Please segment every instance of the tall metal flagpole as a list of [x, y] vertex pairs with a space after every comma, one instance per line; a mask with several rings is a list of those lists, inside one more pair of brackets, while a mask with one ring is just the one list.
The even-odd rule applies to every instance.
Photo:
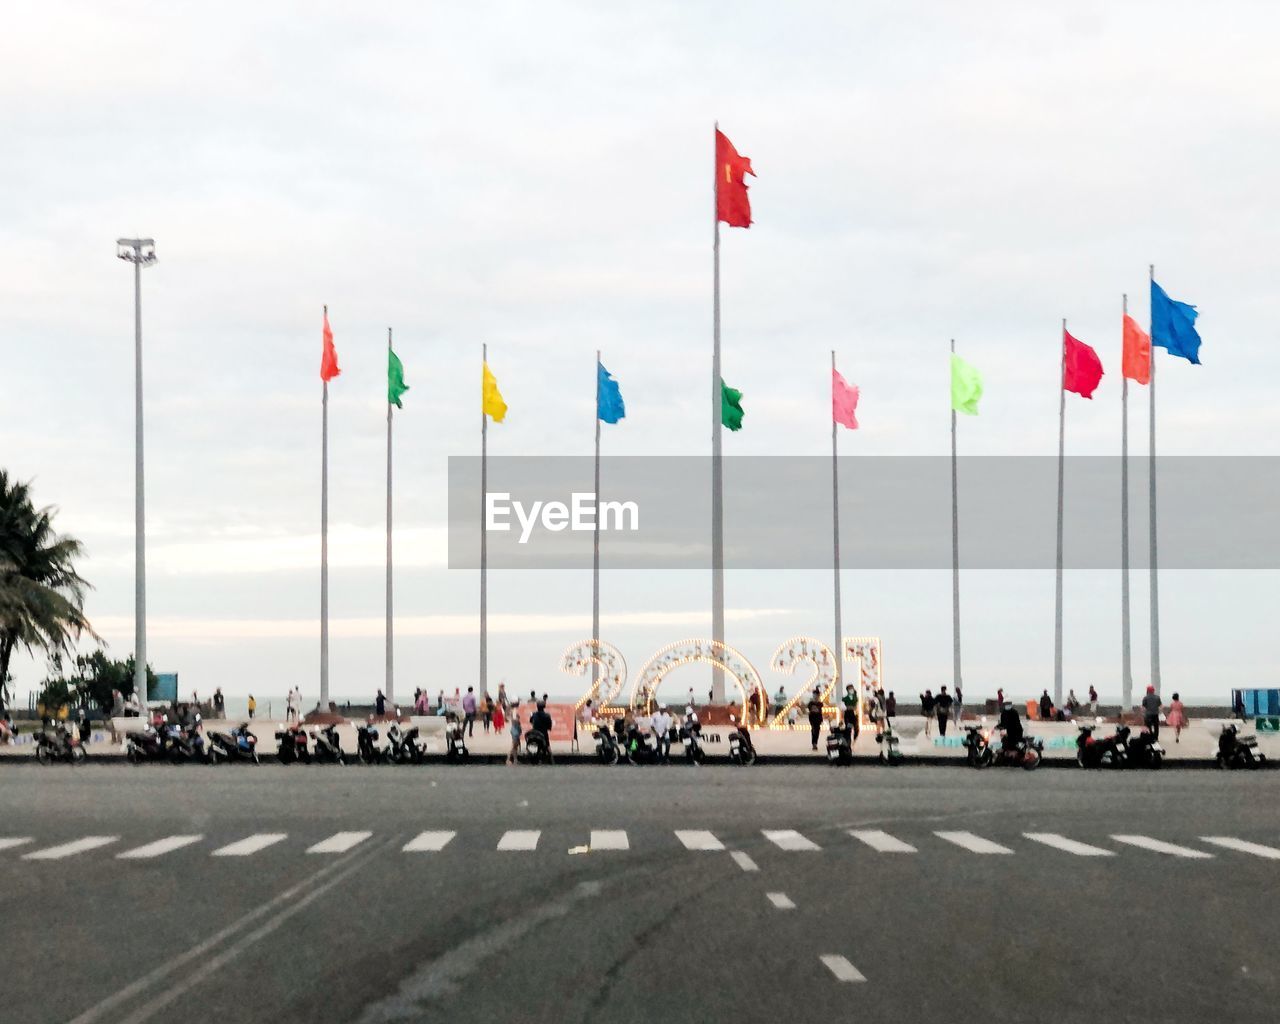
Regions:
[[[599, 514], [600, 500], [600, 471], [601, 425], [599, 414], [600, 392], [600, 371], [601, 351], [597, 350], [595, 423], [594, 428], [594, 491], [596, 510], [593, 528], [593, 586], [592, 609], [592, 636], [595, 652], [598, 657], [600, 637], [600, 518]], [[592, 684], [594, 688], [599, 678], [599, 664], [593, 659], [592, 664]]]
[[[393, 640], [393, 587], [392, 556], [392, 516], [393, 510], [392, 439], [393, 406], [388, 393], [387, 410], [387, 465], [386, 488], [386, 647], [385, 692], [386, 700], [394, 705]], [[388, 368], [392, 350], [392, 329], [388, 326]]]
[[1066, 319], [1062, 319], [1062, 327], [1059, 382], [1060, 400], [1057, 487], [1055, 606], [1054, 704], [1058, 707], [1062, 705], [1063, 671], [1063, 538], [1064, 516], [1064, 458], [1065, 436], [1065, 375]]
[[[953, 592], [953, 690], [961, 693], [960, 591], [959, 582], [958, 525], [958, 507], [956, 414], [953, 402], [951, 408], [951, 474], [953, 570], [952, 588]], [[950, 349], [953, 356], [955, 352], [955, 341], [951, 338]]]
[[[1132, 681], [1130, 615], [1129, 502], [1128, 453], [1128, 379], [1122, 369], [1122, 438], [1121, 493], [1122, 643], [1122, 685], [1121, 708], [1126, 710], [1132, 707]], [[1122, 296], [1122, 316], [1127, 316], [1127, 294]]]
[[[321, 554], [320, 635], [320, 703], [322, 708], [327, 708], [329, 700], [329, 664], [328, 651], [329, 643], [328, 620], [328, 555], [327, 548], [328, 500], [328, 381], [324, 380], [322, 387], [322, 477], [321, 500]], [[327, 303], [323, 308], [324, 314], [327, 319]]]
[[[712, 639], [723, 644], [724, 636], [723, 506], [721, 438], [722, 424], [721, 394], [722, 382], [720, 333], [720, 239], [718, 207], [719, 167], [712, 158], [715, 168], [713, 175], [713, 266], [714, 272], [713, 307], [712, 427]], [[717, 666], [712, 669], [712, 695], [714, 703], [722, 703], [725, 698], [724, 670]], [[716, 144], [713, 134], [713, 152]], [[714, 127], [718, 133], [718, 121]]]
[[[487, 536], [485, 528], [485, 506], [487, 490], [487, 426], [488, 416], [484, 409], [482, 396], [482, 448], [480, 506], [480, 611], [479, 638], [479, 692], [483, 695], [487, 690]], [[482, 363], [487, 366], [487, 343], [482, 346]]]
[[[840, 547], [838, 468], [838, 428], [833, 409], [832, 420], [832, 483], [833, 505], [833, 572], [834, 594], [834, 644], [832, 650], [835, 657], [835, 692], [837, 701], [843, 691], [842, 684], [843, 645], [842, 632]], [[834, 389], [834, 373], [836, 369], [835, 350], [831, 351], [833, 377], [832, 386]]]
[[[1156, 448], [1156, 401], [1155, 392], [1156, 366], [1153, 319], [1148, 323], [1152, 337], [1149, 379], [1149, 485], [1150, 519], [1149, 535], [1150, 547], [1150, 579], [1151, 621], [1150, 626], [1151, 648], [1151, 685], [1160, 691], [1159, 622], [1157, 540], [1157, 471]], [[1154, 283], [1154, 265], [1149, 265], [1150, 282]]]

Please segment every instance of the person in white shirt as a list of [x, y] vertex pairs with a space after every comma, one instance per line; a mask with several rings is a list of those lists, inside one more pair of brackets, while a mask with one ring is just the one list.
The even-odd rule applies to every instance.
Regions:
[[660, 704], [657, 711], [651, 716], [650, 727], [655, 740], [655, 750], [658, 760], [666, 760], [669, 754], [670, 744], [669, 736], [671, 725], [671, 717], [668, 713], [665, 704]]

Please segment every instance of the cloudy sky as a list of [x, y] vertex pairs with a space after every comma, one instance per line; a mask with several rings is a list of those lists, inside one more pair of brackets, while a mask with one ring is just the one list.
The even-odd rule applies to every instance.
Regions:
[[[113, 240], [133, 233], [155, 237], [160, 263], [145, 273], [150, 661], [203, 693], [318, 691], [319, 309], [328, 302], [344, 372], [331, 395], [332, 692], [366, 698], [382, 681], [385, 328], [392, 326], [411, 388], [397, 423], [398, 688], [467, 686], [477, 676], [476, 574], [446, 568], [446, 457], [477, 452], [480, 347], [484, 342], [511, 408], [490, 449], [503, 455], [590, 454], [596, 347], [622, 385], [629, 416], [605, 435], [611, 454], [674, 455], [706, 451], [711, 309], [711, 125], [716, 119], [754, 165], [752, 229], [727, 231], [723, 246], [724, 376], [746, 394], [747, 427], [725, 441], [728, 455], [814, 455], [828, 450], [828, 350], [864, 394], [849, 454], [943, 454], [948, 446], [946, 345], [950, 336], [987, 379], [982, 416], [962, 423], [962, 452], [986, 455], [1055, 453], [1059, 318], [1099, 350], [1109, 372], [1093, 401], [1068, 404], [1068, 452], [1112, 455], [1118, 447], [1120, 294], [1145, 322], [1147, 263], [1172, 294], [1200, 305], [1204, 366], [1161, 363], [1159, 433], [1162, 454], [1275, 455], [1280, 424], [1274, 295], [1280, 68], [1273, 56], [1280, 16], [1269, 3], [817, 3], [473, 4], [49, 3], [12, 12], [0, 50], [0, 460], [87, 545], [91, 619], [120, 657], [132, 648], [133, 443], [132, 287]], [[1164, 689], [1220, 698], [1230, 686], [1275, 684], [1270, 635], [1275, 573], [1162, 574]], [[970, 699], [1005, 689], [1033, 696], [1052, 681], [1053, 572], [967, 574], [965, 581], [965, 675]], [[557, 655], [590, 631], [589, 572], [494, 573], [490, 581], [490, 680], [573, 694]], [[950, 680], [950, 580], [946, 572], [848, 574], [844, 632], [882, 636], [889, 687], [909, 694]], [[695, 565], [687, 572], [605, 573], [604, 634], [636, 670], [663, 643], [709, 632], [709, 573]], [[765, 673], [774, 645], [791, 635], [830, 633], [829, 576], [811, 571], [731, 574], [728, 638]], [[1118, 693], [1119, 587], [1114, 572], [1067, 575], [1067, 685]], [[1147, 605], [1135, 602], [1136, 677], [1146, 682]], [[45, 675], [43, 662], [15, 664], [20, 698]], [[1147, 413], [1138, 400], [1130, 423], [1145, 438]]]

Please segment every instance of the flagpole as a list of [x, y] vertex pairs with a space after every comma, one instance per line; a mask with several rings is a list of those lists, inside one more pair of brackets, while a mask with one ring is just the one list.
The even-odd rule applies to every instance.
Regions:
[[[600, 477], [601, 423], [599, 414], [600, 406], [600, 368], [601, 352], [597, 349], [596, 390], [596, 398], [594, 432], [594, 491], [596, 510], [593, 528], [593, 586], [592, 609], [592, 636], [595, 655], [599, 655], [600, 630]], [[592, 684], [594, 689], [599, 679], [599, 663], [592, 659]]]
[[[841, 599], [840, 538], [839, 517], [838, 462], [838, 428], [833, 409], [832, 422], [832, 484], [833, 506], [833, 572], [834, 594], [834, 645], [832, 649], [835, 659], [835, 692], [837, 701], [842, 691], [842, 671], [843, 653]], [[836, 368], [835, 350], [831, 350], [831, 358], [833, 375], [832, 384], [834, 389], [834, 375]]]
[[[1122, 367], [1122, 438], [1121, 493], [1122, 643], [1122, 686], [1121, 709], [1126, 710], [1132, 706], [1132, 677], [1130, 621], [1130, 574], [1129, 519], [1128, 438], [1128, 378]], [[1122, 315], [1127, 317], [1127, 293], [1122, 298]]]
[[[322, 477], [321, 500], [321, 552], [320, 637], [320, 701], [322, 708], [326, 708], [329, 700], [328, 615], [328, 558], [327, 541], [328, 519], [328, 381], [324, 380], [322, 387]], [[327, 320], [327, 303], [322, 309]]]
[[1059, 708], [1062, 704], [1063, 674], [1063, 543], [1064, 521], [1064, 460], [1065, 438], [1065, 377], [1066, 319], [1062, 318], [1062, 327], [1059, 384], [1060, 399], [1057, 488], [1055, 609], [1054, 704]]
[[[957, 447], [956, 412], [952, 402], [950, 422], [951, 432], [951, 466], [952, 538], [953, 556], [952, 560], [953, 620], [953, 690], [961, 693], [960, 587], [959, 585], [958, 520]], [[955, 352], [955, 341], [951, 338], [950, 349], [953, 356]]]
[[[722, 429], [721, 402], [722, 375], [721, 366], [720, 314], [720, 239], [718, 205], [719, 167], [712, 158], [716, 168], [713, 173], [713, 278], [713, 356], [712, 381], [712, 639], [723, 644], [724, 636], [723, 506], [721, 433]], [[725, 700], [724, 670], [715, 665], [712, 675], [712, 695], [714, 703], [721, 703]], [[713, 153], [716, 138], [713, 134]], [[718, 121], [714, 127], [718, 133]]]
[[[1156, 443], [1156, 400], [1155, 391], [1156, 365], [1153, 320], [1149, 324], [1152, 339], [1149, 378], [1149, 486], [1150, 520], [1149, 536], [1150, 546], [1150, 587], [1151, 615], [1150, 631], [1151, 643], [1151, 683], [1159, 693], [1160, 687], [1159, 625], [1157, 539], [1157, 476]], [[1149, 280], [1154, 284], [1154, 265], [1149, 265]]]
[[[387, 701], [394, 705], [393, 650], [393, 599], [392, 546], [392, 516], [393, 510], [392, 491], [392, 437], [393, 407], [388, 393], [387, 412], [387, 434], [386, 553], [386, 651], [385, 694]], [[388, 367], [392, 351], [392, 329], [388, 326]]]
[[[485, 508], [487, 488], [487, 425], [488, 417], [484, 409], [482, 397], [482, 448], [480, 502], [480, 610], [479, 637], [479, 689], [482, 696], [487, 690], [487, 535], [485, 529]], [[487, 344], [482, 344], [482, 363], [487, 366]]]

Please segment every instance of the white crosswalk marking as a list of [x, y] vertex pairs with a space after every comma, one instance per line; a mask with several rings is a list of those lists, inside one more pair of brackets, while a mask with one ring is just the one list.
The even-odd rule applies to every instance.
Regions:
[[1189, 859], [1211, 859], [1213, 855], [1204, 851], [1172, 844], [1141, 835], [1117, 835], [1110, 836], [1114, 840], [1140, 848], [1172, 856]]
[[1114, 855], [1113, 851], [1076, 841], [1058, 834], [1050, 833], [1024, 833], [1025, 837], [1039, 843], [1079, 856], [1109, 857]]
[[977, 854], [992, 855], [1005, 855], [1014, 853], [1009, 848], [993, 842], [968, 831], [935, 831], [935, 835], [946, 841]]
[[11, 849], [33, 842], [33, 837], [0, 837], [0, 851]]
[[593, 830], [590, 834], [589, 846], [593, 850], [629, 850], [629, 843], [627, 833], [623, 830]]
[[845, 956], [833, 954], [827, 954], [820, 957], [821, 962], [827, 967], [839, 982], [865, 982], [866, 978], [861, 973]]
[[745, 872], [755, 872], [759, 870], [755, 861], [747, 854], [741, 851], [731, 851], [731, 857], [736, 864]]
[[532, 851], [536, 849], [540, 835], [540, 831], [534, 830], [512, 830], [504, 833], [497, 845], [497, 851]]
[[287, 838], [287, 834], [271, 833], [254, 834], [246, 838], [213, 851], [210, 856], [224, 857], [237, 856], [248, 856], [256, 853]]
[[887, 853], [913, 853], [917, 852], [915, 847], [881, 830], [850, 830], [848, 834], [862, 842], [878, 852]]
[[200, 841], [203, 835], [174, 835], [127, 851], [117, 855], [117, 859], [148, 859], [155, 858]]
[[102, 847], [118, 841], [119, 837], [113, 836], [87, 836], [74, 841], [25, 854], [23, 860], [57, 860]]
[[820, 850], [819, 846], [795, 830], [762, 830], [763, 835], [781, 849], [789, 851], [813, 851]]
[[401, 852], [440, 852], [456, 835], [455, 831], [424, 831], [404, 846]]
[[681, 843], [689, 850], [704, 851], [719, 851], [724, 849], [723, 845], [710, 831], [692, 830], [676, 830], [675, 834]]
[[1273, 860], [1280, 859], [1280, 849], [1233, 838], [1220, 836], [1201, 836], [1202, 841], [1231, 850]]
[[373, 834], [369, 831], [343, 831], [336, 834], [308, 848], [305, 853], [312, 854], [338, 854], [346, 852], [368, 839]]
[[766, 897], [773, 906], [778, 909], [783, 910], [795, 909], [795, 905], [793, 901], [783, 893], [773, 892], [767, 892]]

